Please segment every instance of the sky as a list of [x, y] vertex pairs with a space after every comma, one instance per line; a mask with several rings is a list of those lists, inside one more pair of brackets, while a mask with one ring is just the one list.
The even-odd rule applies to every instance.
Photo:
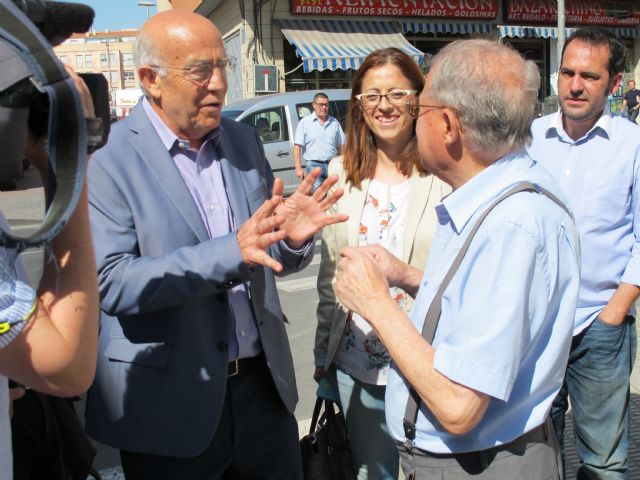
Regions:
[[[75, 3], [82, 3], [93, 8], [95, 12], [93, 27], [96, 31], [104, 31], [105, 29], [116, 30], [141, 27], [147, 17], [147, 7], [138, 6], [139, 0], [63, 0]], [[149, 16], [155, 14], [157, 10], [155, 6], [149, 8]], [[150, 3], [157, 3], [154, 0]]]

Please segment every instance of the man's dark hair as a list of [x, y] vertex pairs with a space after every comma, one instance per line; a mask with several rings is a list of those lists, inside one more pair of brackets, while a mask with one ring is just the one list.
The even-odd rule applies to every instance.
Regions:
[[317, 100], [321, 98], [323, 98], [329, 100], [329, 98], [325, 93], [321, 92], [317, 93], [316, 93], [313, 98], [313, 103], [316, 103]]
[[562, 61], [564, 58], [564, 54], [569, 44], [575, 40], [579, 40], [587, 44], [594, 46], [606, 46], [609, 50], [609, 55], [608, 70], [611, 81], [615, 75], [624, 71], [626, 48], [616, 35], [611, 32], [600, 27], [590, 26], [577, 29], [573, 32], [564, 44], [562, 54]]

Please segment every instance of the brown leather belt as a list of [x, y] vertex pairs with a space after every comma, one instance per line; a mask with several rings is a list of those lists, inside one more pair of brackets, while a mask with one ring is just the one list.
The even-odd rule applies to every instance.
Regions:
[[252, 369], [261, 362], [262, 362], [264, 358], [264, 354], [262, 351], [261, 353], [253, 357], [242, 358], [231, 361], [228, 365], [228, 377], [234, 377], [242, 374]]

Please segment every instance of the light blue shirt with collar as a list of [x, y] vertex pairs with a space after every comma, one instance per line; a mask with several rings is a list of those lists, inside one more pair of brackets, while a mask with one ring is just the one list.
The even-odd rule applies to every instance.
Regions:
[[[620, 117], [613, 117], [607, 106], [604, 112], [591, 129], [581, 138], [575, 141], [568, 136], [563, 127], [560, 112], [543, 117], [535, 121], [532, 127], [533, 141], [528, 150], [530, 155], [550, 172], [568, 197], [580, 235], [582, 257], [580, 290], [574, 328], [575, 336], [590, 325], [606, 305], [621, 282], [640, 286], [640, 220], [640, 195], [640, 189], [638, 185], [640, 162], [640, 128]], [[629, 314], [636, 315], [633, 306]]]
[[[457, 453], [482, 450], [509, 442], [543, 423], [562, 383], [572, 335], [572, 329], [579, 284], [579, 245], [577, 231], [569, 214], [545, 195], [524, 191], [504, 200], [488, 215], [477, 232], [457, 272], [444, 293], [440, 320], [433, 344], [435, 349], [434, 368], [448, 379], [492, 397], [480, 423], [466, 435], [456, 436], [445, 431], [423, 403], [417, 420], [415, 446], [432, 453]], [[517, 183], [528, 181], [547, 189], [563, 200], [563, 194], [548, 173], [521, 150], [494, 163], [449, 195], [437, 207], [438, 223], [429, 258], [411, 316], [411, 321], [418, 331], [422, 330], [427, 311], [436, 291], [476, 220], [495, 199]], [[386, 393], [386, 417], [392, 436], [404, 443], [403, 419], [408, 397], [407, 382], [394, 363], [388, 382]]]
[[340, 147], [345, 143], [345, 138], [343, 130], [339, 122], [333, 116], [328, 116], [327, 121], [323, 126], [314, 112], [299, 121], [295, 134], [294, 143], [303, 147], [303, 157], [305, 161], [315, 160], [320, 161], [328, 161], [338, 156]]

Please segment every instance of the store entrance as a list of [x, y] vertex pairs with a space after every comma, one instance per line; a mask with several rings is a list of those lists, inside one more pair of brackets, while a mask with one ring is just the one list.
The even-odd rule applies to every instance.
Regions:
[[541, 82], [540, 89], [538, 93], [538, 99], [541, 103], [548, 95], [552, 95], [553, 93], [550, 87], [549, 57], [550, 39], [532, 39], [504, 38], [502, 42], [511, 46], [521, 54], [525, 59], [533, 61], [537, 66], [539, 70], [541, 78]]

